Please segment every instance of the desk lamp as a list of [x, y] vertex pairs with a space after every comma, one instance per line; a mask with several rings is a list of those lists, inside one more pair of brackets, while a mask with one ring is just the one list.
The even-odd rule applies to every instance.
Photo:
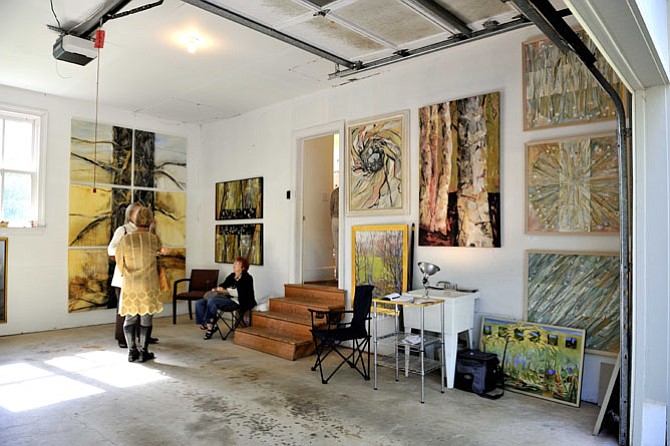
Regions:
[[424, 287], [425, 291], [425, 297], [429, 296], [428, 295], [428, 288], [432, 288], [429, 284], [429, 277], [435, 274], [440, 271], [439, 267], [431, 263], [425, 262], [418, 262], [418, 266], [420, 270], [423, 275], [422, 283]]

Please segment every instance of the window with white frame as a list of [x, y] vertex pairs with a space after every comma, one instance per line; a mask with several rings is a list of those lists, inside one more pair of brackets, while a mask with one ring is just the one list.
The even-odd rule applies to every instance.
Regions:
[[0, 218], [2, 226], [17, 227], [34, 227], [42, 224], [40, 194], [40, 148], [43, 121], [45, 115], [38, 112], [34, 113], [5, 109], [0, 106]]

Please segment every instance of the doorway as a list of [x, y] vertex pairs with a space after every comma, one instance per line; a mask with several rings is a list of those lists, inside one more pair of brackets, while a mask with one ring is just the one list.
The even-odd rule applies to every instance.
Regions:
[[337, 287], [339, 271], [339, 212], [340, 152], [339, 133], [335, 132], [318, 136], [305, 138], [302, 143], [302, 186], [301, 190], [302, 204], [302, 269], [301, 274], [303, 283]]

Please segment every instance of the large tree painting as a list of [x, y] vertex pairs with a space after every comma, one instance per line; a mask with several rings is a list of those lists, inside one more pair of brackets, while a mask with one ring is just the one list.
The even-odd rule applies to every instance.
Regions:
[[[185, 276], [186, 162], [186, 138], [98, 123], [97, 130], [95, 123], [72, 119], [71, 130], [69, 223], [68, 238], [69, 251], [68, 260], [68, 308], [70, 312], [106, 308], [115, 304], [108, 297], [114, 294], [109, 285], [115, 264], [109, 262], [106, 249], [115, 229], [124, 223], [126, 208], [133, 200], [154, 210], [158, 235], [164, 247], [170, 247], [172, 253], [162, 259], [170, 282]], [[172, 300], [169, 291], [162, 294], [163, 301]]]
[[500, 94], [495, 92], [487, 94], [434, 104], [419, 109], [420, 145], [419, 246], [501, 247], [500, 218]]

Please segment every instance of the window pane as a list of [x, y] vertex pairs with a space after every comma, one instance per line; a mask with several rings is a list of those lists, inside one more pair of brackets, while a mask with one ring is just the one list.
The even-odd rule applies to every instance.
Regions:
[[32, 169], [33, 165], [33, 151], [32, 147], [33, 137], [33, 125], [32, 121], [16, 121], [7, 119], [5, 122], [4, 147], [4, 156], [3, 163], [5, 168]]
[[30, 174], [6, 172], [4, 180], [4, 214], [3, 219], [10, 222], [11, 226], [26, 224], [32, 220], [36, 220], [36, 216], [32, 215], [31, 204], [31, 197], [32, 179]]

